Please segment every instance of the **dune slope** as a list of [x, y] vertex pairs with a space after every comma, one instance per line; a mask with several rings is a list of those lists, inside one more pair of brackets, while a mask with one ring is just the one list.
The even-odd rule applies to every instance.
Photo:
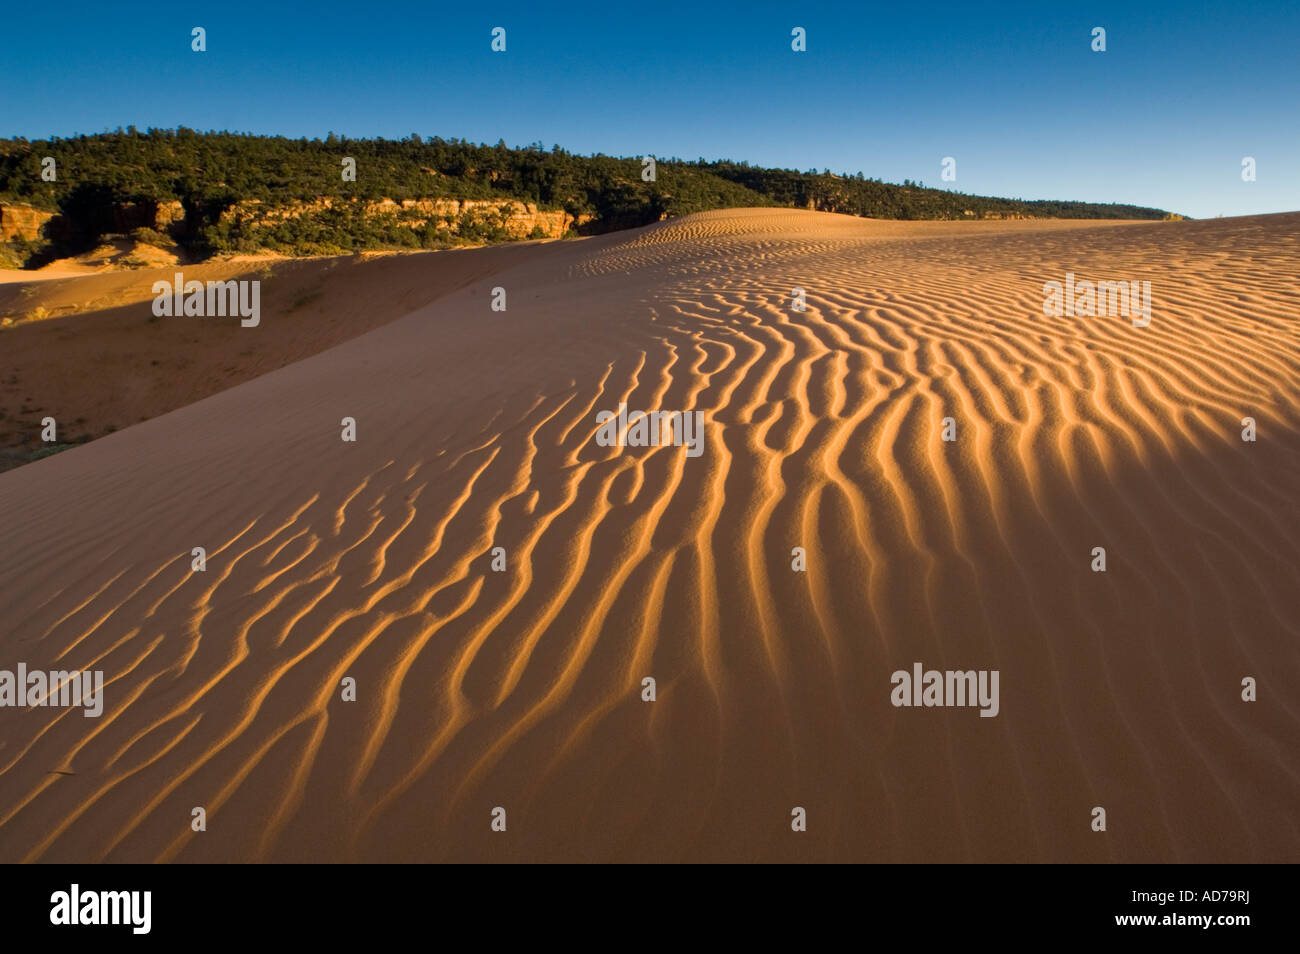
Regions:
[[[0, 709], [0, 861], [615, 860], [1300, 861], [1300, 401], [1300, 300], [1295, 281], [1300, 214], [1184, 223], [882, 223], [811, 212], [732, 210], [511, 256], [495, 271], [371, 332], [169, 413], [0, 476], [0, 666], [104, 671], [104, 715], [54, 708]], [[1000, 712], [891, 706], [891, 673], [924, 667], [1000, 671]], [[1153, 321], [1042, 315], [1044, 281], [1079, 277], [1152, 281]], [[627, 408], [704, 411], [705, 450], [599, 446], [596, 414]], [[1258, 702], [1242, 702], [1242, 678], [1258, 680]], [[206, 571], [191, 572], [191, 548], [206, 548]], [[488, 307], [493, 287], [507, 290], [506, 312]], [[356, 442], [340, 440], [342, 418], [356, 419]], [[807, 832], [791, 831], [793, 808], [807, 810]], [[1106, 548], [1107, 572], [1091, 571], [1094, 547]], [[1246, 416], [1257, 421], [1258, 441], [1239, 439]], [[1107, 831], [1090, 828], [1095, 806], [1106, 808]], [[205, 808], [207, 831], [191, 830], [193, 808]], [[507, 831], [490, 829], [495, 807], [506, 809]], [[792, 570], [793, 548], [805, 548], [807, 571]], [[656, 679], [656, 700], [642, 701], [643, 678]]]

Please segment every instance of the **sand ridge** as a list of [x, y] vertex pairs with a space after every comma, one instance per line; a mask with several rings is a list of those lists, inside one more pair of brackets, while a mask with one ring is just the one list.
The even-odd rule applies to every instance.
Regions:
[[[467, 860], [1295, 861], [1300, 855], [1300, 709], [1295, 702], [1300, 552], [1300, 297], [1293, 278], [1300, 214], [1178, 223], [882, 223], [812, 212], [731, 209], [624, 233], [519, 250], [394, 321], [117, 433], [1, 475], [0, 653], [33, 667], [105, 670], [105, 712], [0, 709], [0, 858], [6, 861]], [[1001, 670], [1001, 714], [891, 707], [889, 673], [919, 661], [938, 668]], [[1153, 281], [1154, 321], [1042, 315], [1042, 283], [1067, 273]], [[707, 447], [697, 460], [675, 447], [599, 447], [596, 414], [620, 406], [704, 411]], [[1260, 679], [1260, 702], [1239, 700], [1244, 675]], [[1108, 572], [1089, 571], [1090, 549], [1107, 547]], [[357, 419], [357, 443], [339, 441], [341, 417]], [[1261, 440], [1242, 443], [1240, 419], [1255, 417]], [[1094, 805], [1107, 807], [1109, 831], [1089, 830]], [[191, 547], [207, 547], [207, 571], [190, 572]], [[792, 807], [808, 809], [808, 832], [790, 831]], [[508, 809], [508, 832], [489, 830], [493, 807]], [[807, 548], [808, 572], [791, 572], [794, 546]], [[192, 807], [207, 809], [208, 831], [190, 830]], [[510, 295], [506, 313], [488, 307], [495, 286]], [[958, 441], [939, 440], [943, 417], [956, 419]], [[357, 679], [357, 702], [340, 700], [343, 677]], [[644, 676], [657, 678], [657, 701], [641, 701]], [[807, 311], [790, 309], [792, 288], [805, 289]], [[507, 571], [490, 568], [495, 546], [505, 547]]]
[[[202, 264], [104, 271], [90, 277], [28, 280], [0, 286], [0, 313], [18, 316], [15, 325], [0, 329], [0, 465], [41, 448], [41, 421], [48, 415], [59, 421], [58, 439], [65, 444], [92, 439], [191, 403], [351, 339], [500, 269], [518, 257], [547, 254], [534, 243], [445, 253], [376, 254], [297, 260], [242, 256]], [[178, 272], [190, 281], [258, 281], [269, 326], [252, 341], [228, 322], [174, 320], [153, 315], [154, 282], [173, 283]]]

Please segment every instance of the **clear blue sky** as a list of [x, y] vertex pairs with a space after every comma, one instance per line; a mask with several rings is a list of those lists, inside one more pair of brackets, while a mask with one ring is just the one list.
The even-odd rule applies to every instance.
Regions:
[[[236, 130], [296, 137], [437, 135], [489, 142], [560, 144], [573, 152], [741, 159], [763, 165], [862, 173], [891, 182], [911, 178], [939, 187], [941, 158], [957, 159], [956, 189], [979, 194], [1124, 202], [1161, 207], [1199, 217], [1300, 209], [1300, 2], [1056, 3], [695, 3], [626, 0], [597, 4], [405, 3], [38, 3], [17, 0], [7, 5], [0, 71], [0, 136], [65, 136], [131, 125]], [[190, 52], [190, 29], [207, 29], [207, 53]], [[807, 28], [808, 52], [790, 51], [794, 26]], [[490, 30], [507, 29], [506, 53], [490, 52]], [[1094, 26], [1107, 28], [1107, 52], [1089, 49]], [[1257, 182], [1241, 181], [1242, 157], [1257, 159]]]

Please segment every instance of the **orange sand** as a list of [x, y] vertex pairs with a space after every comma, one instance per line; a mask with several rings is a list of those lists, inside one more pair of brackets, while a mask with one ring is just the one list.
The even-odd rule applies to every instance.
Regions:
[[[30, 376], [22, 396], [76, 418], [99, 392], [150, 420], [0, 475], [0, 667], [103, 669], [105, 711], [0, 708], [0, 861], [689, 860], [1300, 861], [1300, 397], [1299, 214], [1183, 223], [884, 223], [809, 212], [734, 209], [578, 242], [344, 263], [348, 279], [297, 312], [265, 304], [261, 327], [188, 330], [183, 318], [149, 324], [145, 297], [61, 323], [92, 339], [108, 368], [160, 348], [210, 369], [209, 347], [251, 352], [228, 389], [209, 381], [196, 404], [177, 397], [183, 366], [158, 376], [162, 403], [116, 396], [123, 383], [81, 350], [57, 358], [62, 377]], [[1001, 713], [890, 706], [890, 673], [919, 661], [932, 668], [1000, 670]], [[1041, 285], [1065, 275], [1153, 282], [1154, 320], [1141, 330], [1122, 318], [1044, 318]], [[597, 446], [595, 414], [627, 407], [706, 410], [706, 451]], [[53, 290], [73, 301], [115, 293], [99, 274]], [[0, 332], [0, 347], [41, 332], [37, 323]], [[507, 288], [508, 312], [488, 309], [491, 287]], [[1258, 679], [1259, 702], [1240, 701], [1242, 677]], [[1239, 440], [1243, 416], [1258, 420], [1258, 443]], [[1107, 548], [1108, 572], [1090, 572], [1092, 547]], [[189, 571], [193, 546], [207, 547], [207, 572]], [[808, 831], [791, 832], [792, 807], [807, 808]], [[343, 416], [357, 419], [357, 443], [339, 439]], [[507, 808], [507, 832], [489, 830], [494, 806]], [[942, 417], [956, 418], [958, 441], [940, 441]], [[791, 572], [794, 546], [807, 548], [808, 572]], [[1090, 830], [1092, 807], [1106, 807], [1108, 831]], [[789, 309], [792, 287], [807, 289], [807, 312]], [[192, 807], [207, 809], [207, 832], [190, 830]], [[342, 678], [356, 678], [358, 702], [340, 700]], [[657, 679], [657, 701], [641, 701], [642, 677]], [[506, 548], [507, 572], [491, 571], [494, 546]]]

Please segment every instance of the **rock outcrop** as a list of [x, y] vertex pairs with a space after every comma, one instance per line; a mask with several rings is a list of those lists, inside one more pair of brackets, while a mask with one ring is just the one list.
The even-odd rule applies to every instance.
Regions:
[[148, 200], [119, 204], [113, 210], [114, 231], [124, 234], [138, 228], [147, 228], [161, 232], [167, 232], [174, 224], [184, 220], [185, 212], [182, 203], [178, 201], [161, 202]]
[[513, 200], [437, 199], [411, 199], [398, 201], [387, 199], [361, 201], [324, 197], [310, 202], [268, 206], [257, 200], [239, 202], [223, 211], [220, 222], [251, 227], [316, 215], [334, 208], [359, 207], [366, 217], [393, 216], [400, 224], [420, 229], [430, 224], [446, 229], [454, 235], [468, 225], [501, 225], [512, 239], [534, 237], [559, 238], [576, 225], [582, 224], [589, 216], [574, 217], [563, 211], [540, 210], [536, 204]]
[[42, 230], [47, 222], [54, 217], [54, 213], [44, 211], [23, 205], [0, 205], [0, 241], [10, 241], [17, 239], [32, 241], [41, 237]]

